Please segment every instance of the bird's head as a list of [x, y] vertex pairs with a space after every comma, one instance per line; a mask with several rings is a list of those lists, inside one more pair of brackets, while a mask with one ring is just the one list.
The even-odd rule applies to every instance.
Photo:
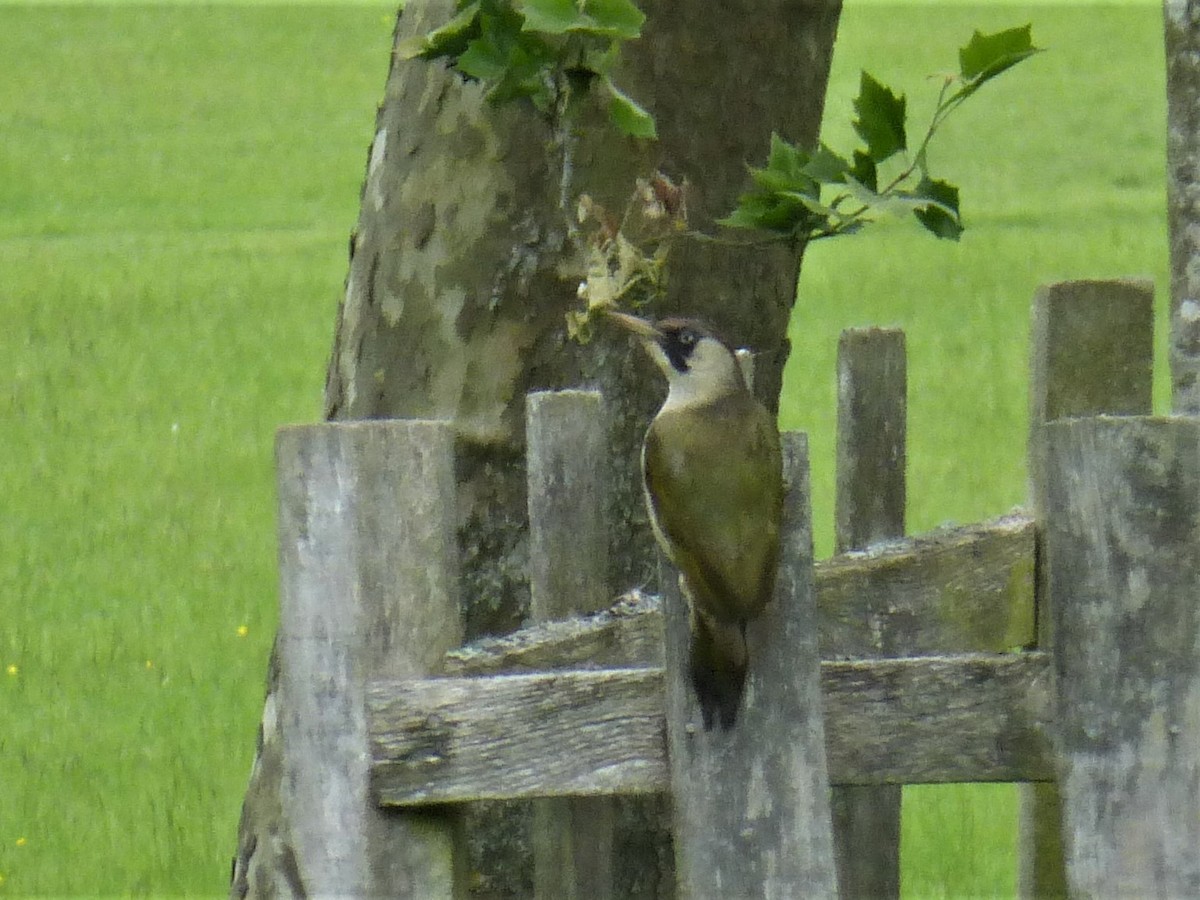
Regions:
[[627, 314], [610, 311], [607, 317], [638, 337], [650, 356], [667, 378], [670, 392], [664, 408], [713, 402], [730, 393], [747, 390], [739, 364], [732, 349], [708, 327], [693, 319], [667, 318], [656, 323]]

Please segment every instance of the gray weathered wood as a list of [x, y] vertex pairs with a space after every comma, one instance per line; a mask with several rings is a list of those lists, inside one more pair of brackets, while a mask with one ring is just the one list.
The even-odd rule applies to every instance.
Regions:
[[[602, 395], [595, 391], [534, 392], [527, 397], [526, 414], [528, 504], [530, 529], [530, 608], [533, 621], [543, 621], [596, 611], [608, 605], [611, 594], [608, 584], [608, 547], [610, 535], [608, 459], [608, 431]], [[610, 798], [534, 800], [533, 813], [534, 897], [543, 900], [602, 900], [613, 897], [613, 810]]]
[[[837, 367], [838, 409], [836, 473], [835, 543], [836, 551], [861, 550], [876, 542], [904, 536], [906, 503], [906, 360], [904, 332], [874, 328], [845, 330], [839, 338]], [[832, 804], [838, 883], [842, 898], [881, 900], [900, 896], [899, 858], [902, 788], [896, 784], [882, 787], [842, 786], [833, 789]]]
[[1049, 284], [1038, 289], [1033, 301], [1031, 340], [1029, 465], [1031, 498], [1036, 508], [1044, 485], [1045, 440], [1041, 425], [1062, 418], [1103, 414], [1122, 415], [1144, 415], [1150, 411], [1153, 352], [1153, 283], [1142, 278], [1104, 281], [1072, 281]]
[[444, 673], [454, 675], [475, 675], [532, 673], [555, 669], [580, 668], [662, 666], [662, 616], [659, 596], [635, 590], [619, 598], [611, 608], [588, 616], [535, 624], [505, 636], [480, 639], [448, 653], [444, 662]]
[[[930, 655], [960, 652], [997, 652], [1033, 643], [1034, 524], [1029, 516], [1014, 514], [983, 523], [939, 530], [818, 561], [814, 570], [823, 658]], [[632, 590], [610, 608], [589, 616], [537, 624], [503, 637], [482, 639], [448, 653], [443, 667], [447, 674], [474, 675], [541, 671], [549, 669], [662, 665], [662, 617], [658, 597]]]
[[1200, 411], [1200, 237], [1200, 4], [1194, 0], [1163, 0], [1163, 10], [1167, 76], [1167, 206], [1171, 273], [1170, 306], [1170, 360], [1172, 387], [1172, 410], [1178, 414], [1197, 415]]
[[[381, 803], [402, 805], [529, 797], [666, 791], [663, 669], [628, 668], [479, 678], [463, 677], [373, 682], [368, 691], [374, 791]], [[821, 678], [830, 779], [837, 784], [894, 784], [1047, 780], [1053, 777], [1053, 756], [1043, 729], [1052, 712], [1052, 674], [1049, 654], [1037, 652], [822, 662]]]
[[669, 753], [677, 883], [682, 897], [697, 898], [714, 896], [776, 898], [835, 896], [836, 892], [812, 579], [812, 542], [809, 510], [807, 443], [803, 434], [784, 434], [784, 478], [788, 486], [778, 582], [773, 602], [747, 628], [751, 664], [735, 727], [704, 729], [688, 671], [689, 625], [686, 601], [680, 596], [673, 567], [663, 564], [667, 737]]
[[[1153, 285], [1150, 281], [1131, 279], [1114, 281], [1068, 281], [1043, 286], [1035, 294], [1032, 311], [1030, 399], [1030, 427], [1028, 451], [1030, 502], [1037, 521], [1045, 522], [1046, 457], [1044, 424], [1061, 418], [1102, 414], [1137, 415], [1151, 412], [1153, 313]], [[1066, 895], [1064, 861], [1061, 838], [1061, 801], [1055, 784], [1027, 786], [1021, 793], [1018, 893], [1025, 897], [1053, 897]], [[1046, 598], [1044, 571], [1037, 592], [1039, 607], [1036, 612], [1037, 645], [1052, 647], [1052, 611], [1041, 607]]]
[[831, 775], [836, 783], [893, 784], [1046, 781], [1054, 775], [1052, 750], [1045, 726], [1052, 712], [1052, 668], [1048, 653], [978, 654], [822, 663]]
[[534, 392], [527, 397], [526, 418], [530, 556], [529, 567], [532, 620], [543, 621], [597, 611], [609, 605], [611, 594], [608, 584], [608, 550], [610, 530], [606, 513], [609, 500], [609, 454], [603, 398], [595, 391]]
[[665, 789], [666, 776], [662, 669], [640, 668], [467, 678], [442, 678], [372, 683], [367, 699], [371, 722], [372, 781], [378, 798], [385, 803], [431, 803], [460, 800], [650, 792]]
[[823, 658], [932, 655], [965, 652], [1001, 652], [1034, 643], [1034, 522], [1029, 516], [1016, 512], [984, 523], [944, 529], [843, 554], [816, 563], [816, 583], [821, 650]]
[[447, 814], [412, 816], [382, 812], [370, 801], [364, 692], [367, 678], [377, 675], [414, 677], [430, 672], [460, 639], [452, 432], [445, 423], [392, 421], [346, 425], [315, 425], [282, 429], [277, 436], [281, 602], [279, 642], [281, 726], [284, 768], [282, 810], [294, 846], [295, 878], [309, 896], [451, 896], [454, 891], [455, 818]]
[[1059, 708], [1059, 740], [1068, 890], [1073, 897], [1200, 897], [1200, 566], [1200, 421], [1194, 419], [1102, 418], [1061, 422], [1048, 427], [1046, 555], [1053, 608]]
[[843, 330], [839, 340], [837, 364], [838, 403], [835, 526], [836, 551], [861, 550], [874, 543], [901, 537], [905, 532], [906, 496], [906, 356], [904, 331], [897, 329], [868, 328]]

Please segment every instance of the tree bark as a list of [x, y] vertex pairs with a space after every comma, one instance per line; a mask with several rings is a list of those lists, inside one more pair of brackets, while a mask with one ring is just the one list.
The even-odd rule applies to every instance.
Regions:
[[[601, 328], [586, 347], [567, 340], [563, 315], [577, 306], [577, 249], [569, 221], [579, 194], [586, 192], [609, 209], [621, 210], [637, 178], [659, 171], [688, 184], [691, 226], [707, 230], [730, 209], [746, 184], [744, 162], [763, 160], [772, 130], [805, 146], [816, 142], [841, 0], [644, 0], [644, 36], [626, 49], [617, 81], [656, 116], [659, 140], [646, 143], [615, 134], [598, 103], [585, 110], [572, 134], [559, 132], [528, 104], [488, 105], [478, 84], [467, 83], [439, 62], [393, 60], [368, 157], [359, 219], [350, 241], [350, 263], [328, 371], [325, 408], [327, 419], [410, 417], [449, 419], [456, 426], [465, 630], [468, 638], [517, 628], [528, 615], [528, 548], [523, 446], [524, 398], [528, 391], [584, 386], [602, 391], [612, 424], [610, 443], [613, 472], [609, 584], [633, 586], [653, 581], [655, 553], [643, 506], [637, 460], [645, 427], [664, 390], [631, 341]], [[775, 409], [788, 350], [787, 330], [800, 258], [787, 248], [743, 248], [679, 241], [671, 253], [668, 296], [654, 315], [682, 312], [707, 318], [736, 344], [757, 350], [755, 391]], [[287, 896], [288, 839], [278, 814], [274, 679], [270, 679], [260, 746], [243, 810], [233, 892]], [[625, 896], [671, 896], [659, 862], [671, 858], [659, 845], [620, 871]], [[396, 26], [397, 41], [426, 32], [450, 18], [453, 0], [410, 0]], [[481, 875], [490, 896], [518, 896], [528, 885], [527, 868], [507, 866], [516, 877]], [[622, 820], [656, 820], [640, 803], [622, 803]]]

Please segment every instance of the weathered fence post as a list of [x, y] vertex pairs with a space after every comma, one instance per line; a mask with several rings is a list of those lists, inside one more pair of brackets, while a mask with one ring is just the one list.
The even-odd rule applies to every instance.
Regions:
[[[872, 328], [844, 330], [838, 345], [838, 420], [836, 474], [835, 542], [837, 553], [862, 549], [880, 541], [905, 535], [906, 396], [906, 359], [904, 334], [901, 330]], [[836, 786], [831, 794], [839, 883], [842, 897], [875, 900], [900, 896], [899, 864], [902, 786], [898, 785], [877, 786]]]
[[[1150, 281], [1132, 279], [1113, 281], [1068, 281], [1044, 286], [1037, 291], [1033, 301], [1031, 334], [1030, 425], [1028, 456], [1030, 501], [1039, 526], [1046, 518], [1046, 423], [1062, 418], [1103, 414], [1134, 415], [1150, 413], [1153, 345], [1153, 287]], [[1050, 782], [1021, 786], [1018, 892], [1023, 897], [1062, 897], [1066, 892], [1061, 831], [1061, 808], [1058, 786]], [[1045, 650], [1053, 646], [1052, 614], [1048, 607], [1043, 572], [1036, 593], [1037, 644]]]
[[907, 385], [905, 334], [899, 329], [865, 328], [844, 330], [839, 340], [837, 369], [838, 403], [835, 529], [836, 553], [842, 553], [904, 536], [906, 508], [906, 429]]
[[374, 675], [413, 676], [427, 675], [460, 640], [452, 431], [444, 422], [380, 421], [282, 428], [276, 442], [279, 494], [281, 620], [279, 633], [281, 725], [284, 767], [282, 807], [294, 850], [296, 891], [307, 896], [354, 896], [451, 897], [455, 895], [455, 819], [445, 812], [399, 813], [377, 809], [369, 793], [365, 681]]
[[1045, 547], [1053, 608], [1060, 722], [1059, 739], [1067, 881], [1071, 897], [1200, 897], [1200, 584], [1200, 419], [1073, 419], [1048, 426]]
[[774, 600], [749, 627], [751, 665], [741, 710], [734, 729], [705, 731], [687, 673], [688, 615], [672, 566], [663, 564], [661, 574], [664, 608], [667, 730], [679, 896], [692, 900], [714, 897], [749, 897], [780, 900], [837, 896], [831, 827], [812, 570], [812, 541], [809, 502], [807, 442], [802, 433], [784, 436], [784, 472], [788, 487], [779, 578]]
[[1035, 293], [1032, 310], [1029, 461], [1030, 493], [1036, 511], [1040, 511], [1044, 484], [1044, 424], [1060, 418], [1100, 415], [1142, 415], [1150, 413], [1153, 357], [1153, 282], [1142, 279], [1065, 281], [1044, 286]]
[[[594, 391], [536, 392], [528, 396], [526, 409], [531, 608], [533, 621], [560, 619], [605, 608], [611, 600], [608, 578], [609, 517], [608, 438], [602, 396]], [[542, 900], [602, 900], [613, 896], [612, 853], [615, 803], [608, 796], [534, 800], [534, 895]]]
[[1163, 0], [1164, 39], [1167, 71], [1167, 209], [1170, 256], [1170, 362], [1172, 382], [1172, 410], [1178, 414], [1197, 415], [1200, 411], [1200, 265], [1196, 264], [1200, 256], [1200, 3], [1195, 0]]

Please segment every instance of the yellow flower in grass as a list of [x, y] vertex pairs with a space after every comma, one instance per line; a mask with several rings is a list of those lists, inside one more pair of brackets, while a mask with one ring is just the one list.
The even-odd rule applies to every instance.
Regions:
[[6, 672], [10, 677], [14, 677], [18, 675], [19, 669], [16, 664], [9, 664], [6, 668]]
[[23, 836], [16, 838], [16, 846], [21, 847], [25, 846], [27, 843], [27, 838]]
[[245, 637], [248, 635], [249, 629], [246, 623], [238, 626], [236, 632], [238, 637]]

